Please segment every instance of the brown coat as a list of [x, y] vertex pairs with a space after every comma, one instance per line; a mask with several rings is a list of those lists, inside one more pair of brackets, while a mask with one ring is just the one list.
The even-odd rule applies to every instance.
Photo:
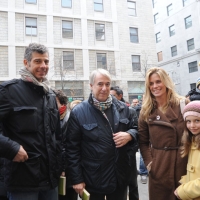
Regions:
[[149, 194], [150, 200], [175, 200], [174, 190], [176, 189], [179, 184], [178, 181], [180, 180], [181, 176], [186, 174], [187, 157], [181, 158], [180, 155], [180, 150], [175, 149], [171, 150], [164, 150], [163, 147], [179, 147], [181, 144], [181, 138], [183, 133], [184, 127], [184, 123], [182, 115], [180, 109], [180, 105], [170, 105], [167, 110], [165, 114], [164, 114], [158, 109], [153, 110], [152, 114], [148, 118], [148, 123], [143, 120], [142, 114], [140, 115], [139, 122], [139, 130], [140, 148], [146, 167], [152, 160], [151, 170], [149, 174]]

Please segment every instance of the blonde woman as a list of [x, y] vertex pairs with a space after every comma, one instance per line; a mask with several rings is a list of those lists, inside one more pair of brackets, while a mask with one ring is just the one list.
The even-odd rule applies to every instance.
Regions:
[[154, 199], [162, 200], [166, 199], [169, 200], [173, 200], [177, 199], [174, 193], [175, 188], [180, 184], [178, 182], [182, 175], [186, 174], [186, 168], [187, 158], [181, 158], [180, 153], [181, 138], [184, 130], [184, 122], [180, 107], [180, 100], [185, 98], [175, 93], [174, 84], [164, 69], [155, 67], [148, 70], [145, 84], [146, 88], [145, 92], [145, 96], [139, 118], [139, 126], [140, 148], [142, 156], [149, 172], [149, 200], [156, 200]]

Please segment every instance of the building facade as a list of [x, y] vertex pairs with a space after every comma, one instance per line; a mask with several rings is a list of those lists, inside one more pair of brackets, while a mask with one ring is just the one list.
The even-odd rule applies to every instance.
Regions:
[[152, 15], [152, 4], [151, 0], [0, 0], [0, 22], [1, 26], [0, 33], [0, 82], [14, 78], [19, 78], [18, 71], [23, 65], [23, 56], [25, 48], [31, 42], [41, 43], [47, 46], [50, 52], [50, 68], [48, 77], [53, 87], [64, 90], [71, 99], [87, 99], [90, 92], [89, 83], [89, 75], [92, 70], [99, 68], [105, 68], [111, 73], [113, 81], [112, 85], [118, 85], [123, 89], [125, 99], [129, 100], [140, 95], [144, 92], [144, 77], [147, 68], [153, 66], [157, 63], [154, 33], [154, 27]]
[[182, 95], [187, 95], [188, 91], [196, 87], [196, 81], [199, 76], [200, 78], [200, 67], [199, 69], [200, 61], [200, 0], [152, 0], [153, 6], [153, 12], [155, 31], [156, 48], [157, 52], [158, 65], [166, 70], [169, 74], [173, 80], [176, 86], [178, 93]]

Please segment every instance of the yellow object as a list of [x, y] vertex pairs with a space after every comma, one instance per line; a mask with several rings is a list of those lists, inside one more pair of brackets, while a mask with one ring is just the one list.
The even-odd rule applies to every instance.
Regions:
[[66, 177], [62, 176], [61, 175], [59, 179], [58, 190], [58, 194], [61, 195], [66, 195]]
[[83, 191], [82, 200], [89, 200], [90, 199], [90, 195], [87, 190], [84, 189]]

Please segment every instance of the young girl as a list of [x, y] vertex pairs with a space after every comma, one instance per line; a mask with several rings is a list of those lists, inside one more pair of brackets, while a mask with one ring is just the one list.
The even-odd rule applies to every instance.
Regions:
[[187, 166], [187, 174], [181, 178], [180, 182], [181, 184], [175, 191], [174, 193], [177, 197], [179, 199], [186, 200], [190, 200], [194, 199], [196, 200], [200, 200], [200, 101], [193, 101], [188, 104], [185, 107], [183, 111], [183, 116], [186, 123], [186, 128], [183, 135], [182, 140], [183, 145], [182, 148], [182, 157], [183, 157], [189, 154]]

